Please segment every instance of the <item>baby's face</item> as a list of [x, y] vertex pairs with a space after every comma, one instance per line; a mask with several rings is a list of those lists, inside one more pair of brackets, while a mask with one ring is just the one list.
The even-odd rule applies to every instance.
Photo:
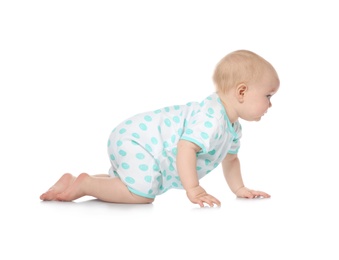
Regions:
[[248, 89], [244, 97], [244, 100], [242, 108], [242, 112], [240, 116], [243, 119], [249, 121], [259, 121], [263, 115], [267, 113], [268, 109], [272, 106], [271, 97], [278, 91], [279, 87], [279, 82], [276, 77], [272, 76], [273, 75], [268, 75], [261, 80], [256, 83], [250, 84], [248, 85]]

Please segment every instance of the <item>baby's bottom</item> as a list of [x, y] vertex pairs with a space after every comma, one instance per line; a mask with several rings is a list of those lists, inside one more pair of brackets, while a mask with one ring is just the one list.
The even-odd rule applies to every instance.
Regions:
[[130, 192], [125, 184], [118, 178], [112, 178], [108, 175], [99, 175], [91, 176], [86, 173], [80, 174], [77, 178], [67, 172], [45, 193], [40, 196], [40, 200], [48, 200], [71, 201], [78, 199], [84, 196], [92, 196], [106, 202], [138, 204], [152, 203], [154, 199], [139, 196]]

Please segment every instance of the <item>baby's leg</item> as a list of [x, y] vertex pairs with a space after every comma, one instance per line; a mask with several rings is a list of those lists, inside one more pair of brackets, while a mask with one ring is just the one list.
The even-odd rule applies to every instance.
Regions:
[[75, 200], [84, 196], [92, 196], [100, 200], [108, 202], [119, 203], [141, 204], [146, 203], [152, 203], [154, 199], [147, 198], [136, 195], [130, 192], [127, 187], [119, 178], [115, 178], [99, 176], [91, 176], [86, 173], [82, 173], [76, 179], [68, 188], [61, 193], [57, 195], [56, 199], [63, 201], [71, 201]]
[[65, 174], [46, 192], [41, 195], [40, 198], [42, 200], [50, 201], [51, 200], [56, 200], [56, 196], [60, 193], [64, 191], [74, 182], [76, 178], [72, 175], [68, 173]]

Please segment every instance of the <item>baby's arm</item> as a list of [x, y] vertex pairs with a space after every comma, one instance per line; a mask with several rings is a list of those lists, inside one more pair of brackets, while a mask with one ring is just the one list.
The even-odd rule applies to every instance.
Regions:
[[220, 201], [208, 194], [206, 192], [199, 184], [198, 176], [196, 170], [196, 154], [201, 148], [195, 144], [191, 142], [184, 140], [180, 140], [177, 147], [177, 168], [180, 179], [188, 197], [192, 203], [198, 204], [202, 207], [204, 207], [204, 203], [206, 203], [213, 207], [215, 203], [216, 205], [220, 206]]
[[265, 198], [269, 198], [271, 196], [270, 195], [266, 193], [261, 191], [257, 191], [246, 188], [244, 185], [241, 174], [240, 163], [238, 156], [235, 154], [228, 154], [225, 158], [222, 163], [223, 170], [225, 178], [231, 190], [236, 196], [244, 198], [252, 198], [259, 197], [261, 196]]

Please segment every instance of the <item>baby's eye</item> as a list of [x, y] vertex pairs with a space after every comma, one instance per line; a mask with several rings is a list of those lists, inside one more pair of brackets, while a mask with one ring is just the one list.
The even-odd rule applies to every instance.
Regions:
[[266, 96], [270, 101], [270, 99], [272, 96], [273, 95], [268, 95]]

